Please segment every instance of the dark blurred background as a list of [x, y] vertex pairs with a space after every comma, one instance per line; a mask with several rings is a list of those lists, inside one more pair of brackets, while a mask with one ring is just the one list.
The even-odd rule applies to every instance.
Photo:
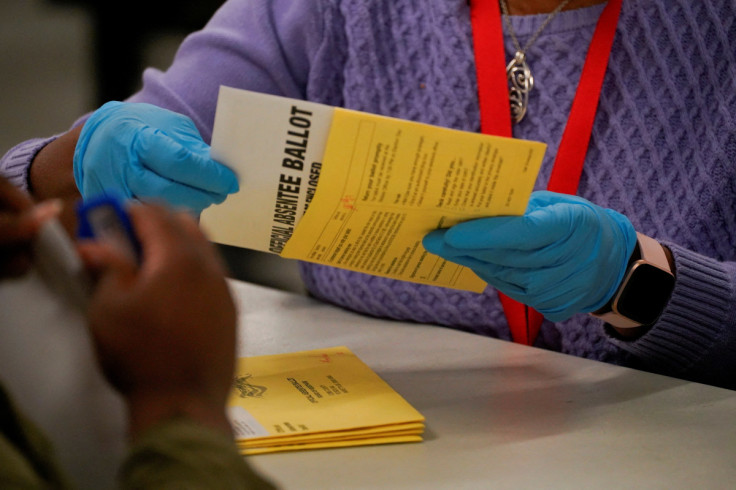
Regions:
[[119, 100], [125, 97], [138, 87], [139, 74], [146, 65], [146, 55], [148, 48], [156, 44], [162, 37], [169, 36], [179, 37], [202, 27], [224, 0], [128, 0], [124, 3], [101, 0], [45, 0], [51, 4], [76, 8], [85, 12], [90, 25], [90, 41], [96, 100], [100, 104], [110, 100]]
[[[54, 134], [66, 130], [75, 119], [106, 101], [124, 99], [138, 88], [143, 67], [153, 66], [164, 69], [169, 65], [178, 45], [187, 33], [202, 27], [223, 0], [131, 0], [122, 3], [97, 0], [0, 0], [0, 152], [4, 153], [15, 144], [29, 138]], [[268, 254], [220, 246], [233, 277], [267, 286], [303, 293], [295, 262]]]

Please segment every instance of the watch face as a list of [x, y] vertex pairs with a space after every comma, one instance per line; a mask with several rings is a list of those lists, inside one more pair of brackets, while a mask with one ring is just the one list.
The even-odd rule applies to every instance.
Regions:
[[648, 263], [640, 263], [634, 265], [630, 272], [627, 282], [616, 303], [615, 308], [619, 314], [645, 325], [654, 323], [661, 313], [669, 298], [674, 287], [674, 276]]

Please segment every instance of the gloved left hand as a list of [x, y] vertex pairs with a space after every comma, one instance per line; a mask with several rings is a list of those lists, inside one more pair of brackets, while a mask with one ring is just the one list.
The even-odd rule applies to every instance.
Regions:
[[604, 209], [580, 197], [544, 191], [533, 192], [525, 214], [521, 216], [484, 218], [461, 223], [448, 229], [434, 231], [425, 236], [423, 244], [428, 251], [450, 261], [469, 267], [481, 278], [511, 298], [534, 308], [551, 321], [562, 321], [576, 313], [594, 311], [604, 306], [614, 294], [622, 280], [636, 243], [636, 232], [626, 217], [610, 209]]

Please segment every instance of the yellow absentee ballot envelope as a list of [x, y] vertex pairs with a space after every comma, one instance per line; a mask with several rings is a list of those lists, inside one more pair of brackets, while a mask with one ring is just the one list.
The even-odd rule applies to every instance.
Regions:
[[285, 257], [320, 263], [385, 277], [478, 292], [483, 290], [486, 284], [468, 269], [427, 253], [420, 243], [424, 235], [433, 229], [448, 227], [465, 220], [490, 216], [523, 214], [540, 167], [546, 146], [541, 143], [456, 130], [298, 100], [221, 87], [212, 141], [212, 157], [238, 172], [242, 189], [223, 203], [203, 211], [201, 222], [212, 240], [221, 243], [280, 254]]
[[246, 455], [281, 451], [421, 441], [424, 428], [424, 417], [345, 346], [284, 354], [239, 358], [233, 389], [228, 404], [228, 413], [241, 451]]

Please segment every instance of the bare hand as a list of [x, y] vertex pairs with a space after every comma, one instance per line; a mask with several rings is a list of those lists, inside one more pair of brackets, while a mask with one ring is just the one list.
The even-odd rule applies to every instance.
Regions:
[[111, 383], [127, 400], [131, 418], [131, 431], [134, 436], [162, 419], [184, 416], [229, 432], [230, 428], [224, 413], [224, 406], [230, 390], [235, 358], [236, 311], [224, 277], [224, 268], [218, 255], [189, 215], [172, 213], [159, 206], [135, 206], [130, 207], [131, 218], [142, 247], [142, 264], [138, 266], [107, 246], [95, 243], [80, 244], [80, 252], [98, 280], [88, 312], [90, 326], [102, 368]]
[[50, 201], [35, 206], [30, 197], [3, 178], [0, 178], [0, 279], [8, 277], [17, 277], [25, 273], [31, 266], [33, 261], [31, 243], [43, 222], [59, 213], [61, 204], [57, 201]]

